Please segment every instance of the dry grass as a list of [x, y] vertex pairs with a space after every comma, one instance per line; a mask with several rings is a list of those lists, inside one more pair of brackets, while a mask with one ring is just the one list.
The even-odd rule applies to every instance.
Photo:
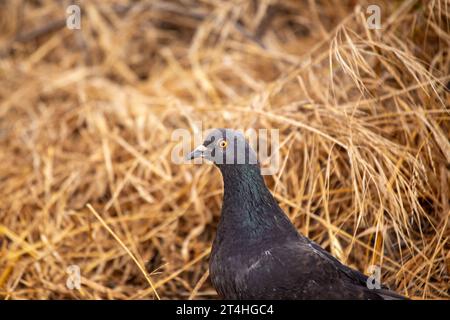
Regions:
[[[383, 281], [403, 294], [416, 298], [450, 298], [449, 188], [450, 170], [450, 93], [450, 1], [361, 1], [235, 1], [82, 1], [82, 28], [78, 32], [64, 27], [66, 1], [2, 1], [0, 13], [0, 297], [8, 299], [42, 299], [65, 298], [100, 299], [156, 298], [150, 281], [161, 298], [216, 298], [207, 275], [208, 255], [220, 210], [222, 186], [219, 173], [211, 166], [176, 165], [171, 162], [171, 132], [179, 127], [195, 131], [195, 121], [203, 121], [204, 128], [219, 127], [250, 128], [275, 128], [280, 130], [282, 171], [265, 179], [281, 204], [298, 228], [346, 263], [366, 272], [370, 264], [382, 265]], [[382, 7], [382, 30], [367, 30], [365, 9], [373, 2]], [[68, 265], [79, 264], [82, 275], [82, 290], [69, 290], [66, 286]], [[143, 274], [145, 264], [150, 276]]]

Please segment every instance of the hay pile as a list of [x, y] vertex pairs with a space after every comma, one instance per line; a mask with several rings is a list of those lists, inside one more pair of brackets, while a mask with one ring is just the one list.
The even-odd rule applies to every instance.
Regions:
[[[282, 170], [265, 179], [294, 224], [302, 231], [346, 263], [366, 273], [370, 265], [380, 265], [384, 282], [401, 293], [416, 298], [449, 298], [450, 268], [449, 222], [450, 136], [449, 92], [450, 80], [450, 2], [443, 0], [380, 1], [382, 30], [368, 30], [366, 8], [374, 1], [145, 1], [81, 1], [81, 31], [65, 28], [65, 10], [70, 1], [2, 1], [0, 13], [0, 297], [7, 299], [43, 299], [66, 298], [99, 299], [156, 298], [155, 289], [160, 298], [217, 298], [207, 276], [208, 255], [220, 211], [222, 186], [219, 172], [209, 165], [175, 165], [171, 160], [171, 151], [178, 142], [170, 138], [175, 129], [199, 130], [196, 121], [202, 121], [203, 129], [218, 127], [280, 129]], [[80, 291], [66, 287], [70, 265], [78, 265], [82, 275]]]

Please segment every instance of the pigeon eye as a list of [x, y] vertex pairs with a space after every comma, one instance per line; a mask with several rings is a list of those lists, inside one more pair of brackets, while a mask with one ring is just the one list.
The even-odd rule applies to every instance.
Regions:
[[222, 148], [226, 148], [228, 144], [229, 143], [225, 140], [220, 140], [218, 143], [218, 145]]

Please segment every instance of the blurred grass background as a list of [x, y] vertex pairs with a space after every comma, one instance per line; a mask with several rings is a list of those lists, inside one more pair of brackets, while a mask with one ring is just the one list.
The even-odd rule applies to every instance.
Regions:
[[[404, 295], [419, 299], [446, 299], [450, 297], [449, 191], [450, 171], [450, 75], [450, 2], [445, 0], [365, 1], [350, 0], [252, 1], [185, 0], [169, 1], [17, 1], [0, 1], [0, 227], [0, 297], [7, 299], [133, 299], [181, 299], [218, 298], [208, 279], [208, 254], [220, 212], [222, 186], [219, 172], [211, 166], [175, 165], [171, 160], [173, 130], [183, 128], [199, 133], [198, 120], [206, 129], [216, 127], [280, 129], [281, 171], [265, 178], [277, 200], [299, 230], [323, 246], [342, 261], [366, 273], [370, 265], [381, 265], [383, 282]], [[81, 30], [66, 29], [66, 8], [73, 3], [81, 7]], [[366, 8], [373, 3], [381, 7], [381, 30], [368, 29]], [[79, 265], [81, 273], [81, 290], [71, 290], [66, 285], [69, 265]]]

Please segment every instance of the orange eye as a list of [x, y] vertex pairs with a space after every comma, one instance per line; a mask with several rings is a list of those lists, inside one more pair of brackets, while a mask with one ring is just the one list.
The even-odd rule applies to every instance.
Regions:
[[225, 140], [220, 140], [218, 143], [218, 145], [222, 148], [226, 148], [228, 144], [229, 143]]

